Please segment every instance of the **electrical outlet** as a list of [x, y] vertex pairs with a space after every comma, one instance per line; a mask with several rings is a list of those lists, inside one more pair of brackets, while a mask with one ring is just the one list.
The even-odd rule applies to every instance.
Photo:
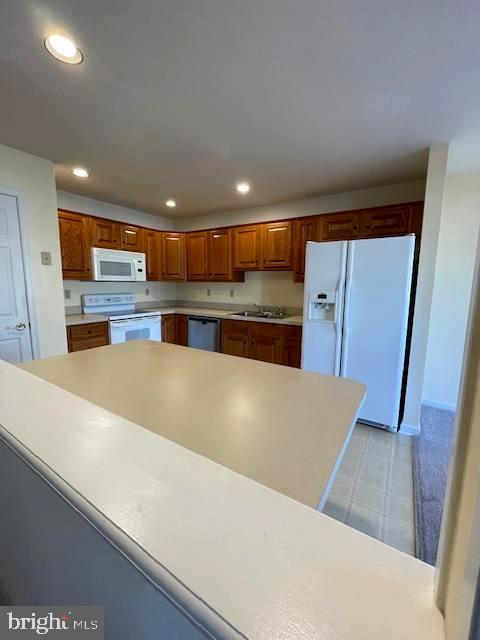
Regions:
[[69, 289], [65, 289], [64, 292], [64, 297], [66, 300], [70, 300], [71, 298], [71, 290]]
[[52, 263], [51, 252], [43, 251], [41, 253], [41, 263], [42, 265], [51, 266]]
[[145, 291], [145, 295], [148, 296], [150, 295], [150, 291], [149, 288], [146, 288]]

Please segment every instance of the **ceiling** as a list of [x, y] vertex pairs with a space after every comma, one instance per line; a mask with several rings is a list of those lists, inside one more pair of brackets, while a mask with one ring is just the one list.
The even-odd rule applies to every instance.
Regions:
[[[425, 176], [428, 145], [467, 136], [480, 130], [480, 2], [456, 0], [196, 0], [4, 0], [0, 28], [0, 142], [56, 162], [58, 188], [153, 213], [183, 217], [410, 180]], [[85, 55], [80, 66], [65, 65], [52, 58], [43, 47], [43, 39], [55, 31], [72, 36]], [[239, 196], [233, 187], [238, 180], [250, 180], [253, 190], [246, 196]], [[75, 164], [89, 168], [92, 177], [82, 181], [69, 173]], [[179, 203], [175, 210], [164, 207], [168, 197]]]

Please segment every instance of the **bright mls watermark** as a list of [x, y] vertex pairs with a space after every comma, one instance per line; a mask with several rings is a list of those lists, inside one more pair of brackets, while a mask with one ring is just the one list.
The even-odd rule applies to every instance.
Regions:
[[0, 610], [0, 639], [9, 638], [19, 640], [43, 637], [52, 637], [58, 640], [75, 637], [80, 639], [85, 638], [89, 640], [104, 640], [104, 612], [103, 607], [74, 606], [68, 607], [52, 607], [42, 606], [38, 607], [18, 606], [7, 607], [3, 606]]

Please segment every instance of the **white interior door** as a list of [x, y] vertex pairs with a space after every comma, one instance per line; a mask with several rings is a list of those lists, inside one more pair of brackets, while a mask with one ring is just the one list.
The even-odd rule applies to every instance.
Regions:
[[0, 358], [14, 364], [32, 359], [32, 348], [27, 303], [24, 267], [20, 237], [20, 230], [16, 197], [0, 194]]

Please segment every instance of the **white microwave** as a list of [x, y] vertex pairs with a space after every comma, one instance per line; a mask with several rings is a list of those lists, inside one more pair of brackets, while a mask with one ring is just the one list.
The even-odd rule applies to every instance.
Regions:
[[132, 252], [99, 248], [92, 248], [92, 255], [93, 277], [94, 281], [146, 281], [146, 262], [144, 253]]

